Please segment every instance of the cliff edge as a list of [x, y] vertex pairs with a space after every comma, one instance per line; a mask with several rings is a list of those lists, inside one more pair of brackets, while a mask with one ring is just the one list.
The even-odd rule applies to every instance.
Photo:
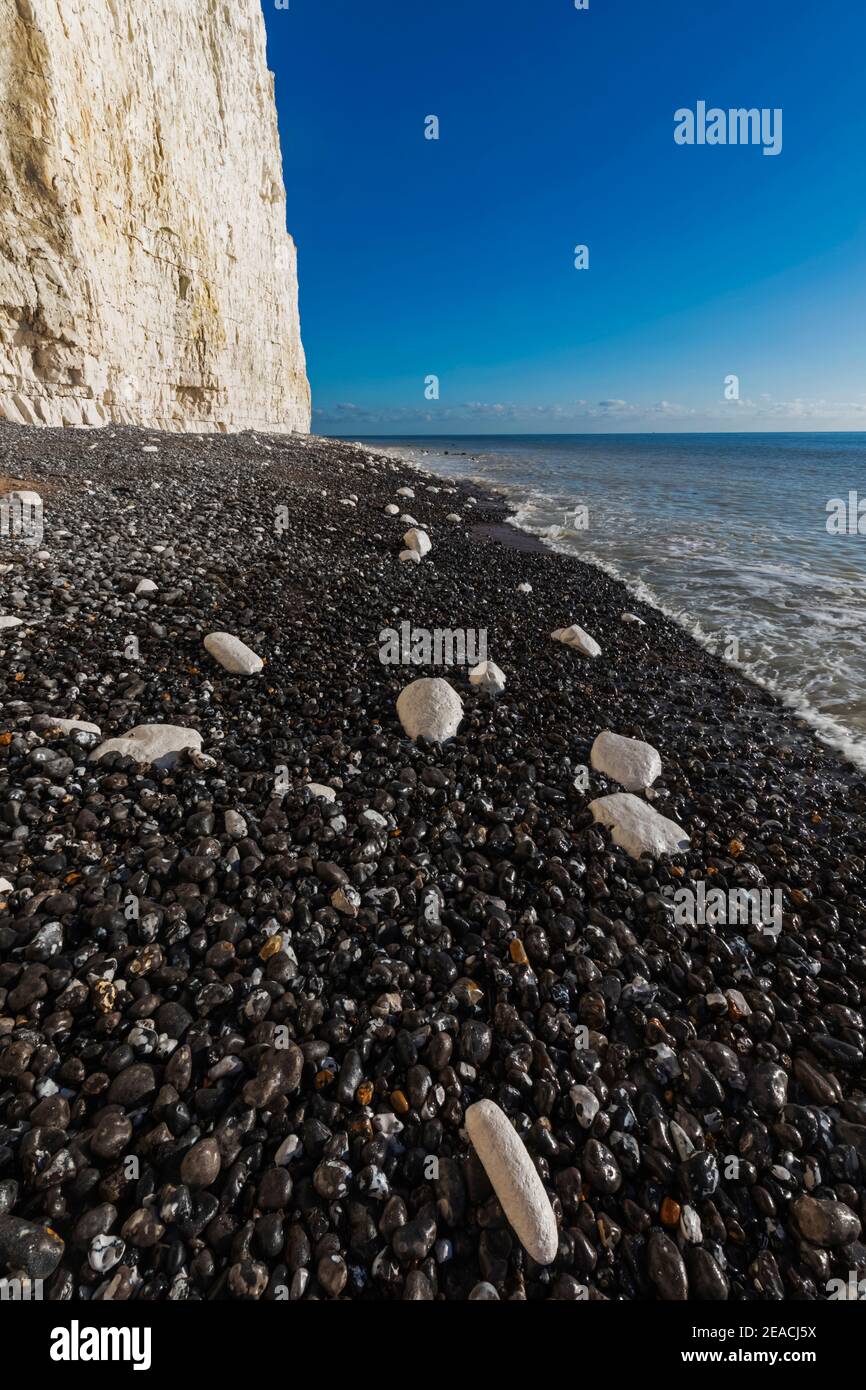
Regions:
[[272, 74], [267, 70], [264, 20], [258, 0], [150, 0], [139, 8], [117, 0], [0, 0], [0, 417], [27, 424], [101, 425], [110, 421], [175, 430], [309, 431], [310, 396], [299, 326], [295, 246], [288, 233]]

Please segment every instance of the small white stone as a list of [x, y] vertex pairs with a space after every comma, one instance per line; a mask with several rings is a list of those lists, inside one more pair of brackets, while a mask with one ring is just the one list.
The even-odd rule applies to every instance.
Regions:
[[518, 585], [518, 592], [525, 594], [532, 593], [532, 585], [527, 582], [523, 582]]
[[406, 548], [417, 552], [422, 558], [430, 552], [432, 548], [432, 544], [429, 537], [425, 531], [416, 528], [412, 528], [406, 532], [403, 537], [403, 541]]
[[415, 495], [413, 490], [407, 487], [400, 487], [396, 492], [397, 496], [409, 499], [414, 499]]
[[589, 808], [595, 821], [611, 829], [614, 843], [636, 858], [647, 852], [656, 858], [663, 854], [673, 855], [685, 853], [690, 845], [689, 837], [679, 825], [661, 815], [644, 801], [630, 793], [617, 793], [591, 801]]
[[651, 785], [661, 775], [662, 769], [661, 757], [655, 748], [643, 741], [618, 735], [606, 729], [596, 737], [589, 758], [594, 769], [617, 782], [628, 791], [640, 791]]
[[14, 885], [9, 880], [4, 877], [0, 878], [0, 894], [8, 893], [14, 891]]
[[90, 722], [73, 719], [54, 719], [52, 716], [51, 723], [51, 728], [59, 730], [63, 732], [82, 732], [97, 735], [101, 735], [101, 728], [95, 724]]
[[446, 521], [457, 524], [461, 523], [462, 519], [461, 516], [455, 513], [451, 513], [446, 516]]
[[135, 591], [135, 595], [156, 592], [158, 587], [154, 581], [146, 578], [142, 578], [137, 585]]
[[386, 505], [384, 510], [386, 515], [394, 516], [399, 514], [399, 507], [392, 503]]
[[402, 690], [396, 702], [397, 715], [408, 737], [414, 740], [424, 737], [439, 743], [445, 742], [456, 733], [463, 716], [463, 706], [461, 698], [449, 683], [441, 678], [421, 678], [414, 681]]
[[206, 649], [223, 668], [234, 674], [251, 675], [259, 673], [263, 669], [264, 661], [236, 636], [222, 632], [214, 632], [204, 638], [204, 645]]
[[488, 693], [495, 695], [501, 694], [504, 690], [506, 685], [506, 677], [499, 667], [493, 661], [485, 660], [476, 665], [469, 673], [469, 679], [471, 684], [482, 689]]
[[401, 563], [409, 563], [420, 564], [421, 560], [421, 556], [418, 551], [406, 549], [401, 551], [398, 557]]
[[370, 808], [366, 808], [358, 817], [359, 821], [365, 825], [374, 829], [386, 829], [388, 825], [387, 819], [378, 812]]
[[551, 635], [552, 639], [561, 642], [584, 655], [595, 658], [601, 654], [601, 649], [598, 643], [576, 623], [566, 628], [556, 629]]
[[622, 612], [620, 620], [625, 623], [635, 624], [645, 626], [646, 624], [644, 620], [635, 614], [628, 612]]
[[118, 752], [140, 763], [153, 765], [163, 768], [172, 766], [181, 751], [188, 749], [195, 752], [201, 749], [201, 734], [194, 729], [168, 724], [147, 724], [136, 726], [123, 735], [110, 739], [99, 745], [90, 755], [92, 760], [98, 760], [110, 752]]
[[35, 557], [38, 560], [42, 561], [46, 561], [50, 559], [50, 551], [46, 550], [41, 550], [36, 552]]
[[158, 446], [154, 445], [146, 445], [142, 446], [142, 452], [154, 453], [158, 452]]
[[400, 517], [400, 522], [408, 527], [418, 527], [418, 522], [410, 513], [403, 513]]
[[0, 630], [14, 628], [21, 625], [23, 620], [14, 616], [8, 615], [6, 616], [0, 616]]
[[703, 1238], [701, 1222], [697, 1211], [689, 1205], [685, 1205], [682, 1209], [679, 1223], [681, 1232], [685, 1240], [692, 1244], [700, 1244]]
[[321, 784], [311, 782], [306, 785], [306, 789], [313, 797], [333, 803], [336, 799], [336, 791], [331, 787]]
[[556, 1257], [558, 1250], [558, 1234], [555, 1216], [541, 1180], [525, 1146], [507, 1116], [498, 1105], [488, 1099], [469, 1105], [465, 1115], [466, 1131], [509, 1222], [528, 1254], [541, 1266], [549, 1265]]
[[88, 1253], [88, 1262], [93, 1270], [99, 1273], [106, 1273], [121, 1261], [125, 1251], [125, 1242], [117, 1236], [98, 1234], [92, 1239]]

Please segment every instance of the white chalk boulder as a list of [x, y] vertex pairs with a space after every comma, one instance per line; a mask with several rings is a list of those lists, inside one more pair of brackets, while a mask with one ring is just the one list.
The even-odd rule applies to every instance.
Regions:
[[230, 634], [222, 632], [214, 632], [204, 638], [204, 646], [211, 656], [226, 670], [233, 674], [250, 675], [259, 673], [263, 669], [264, 661], [238, 638]]
[[432, 544], [428, 535], [425, 531], [413, 527], [404, 534], [403, 538], [404, 546], [408, 549], [416, 551], [419, 555], [422, 558], [430, 552], [432, 548]]
[[631, 793], [617, 793], [591, 801], [589, 808], [595, 821], [611, 830], [614, 843], [636, 859], [646, 852], [656, 858], [663, 854], [672, 855], [685, 853], [690, 847], [689, 835], [677, 824], [661, 815], [645, 802]]
[[558, 1253], [558, 1234], [556, 1220], [551, 1204], [537, 1171], [526, 1148], [504, 1111], [491, 1100], [481, 1100], [469, 1106], [465, 1115], [466, 1131], [509, 1223], [532, 1260], [542, 1266], [551, 1264]]
[[187, 750], [198, 752], [201, 748], [201, 735], [196, 730], [169, 724], [146, 724], [136, 726], [123, 735], [103, 742], [90, 755], [92, 760], [99, 760], [108, 753], [115, 752], [131, 757], [137, 762], [164, 768], [172, 766], [181, 752]]
[[662, 769], [661, 757], [655, 748], [643, 741], [622, 736], [607, 730], [599, 734], [593, 743], [590, 755], [591, 764], [594, 769], [617, 782], [629, 792], [641, 791], [650, 786], [661, 775]]
[[445, 742], [455, 734], [463, 718], [463, 704], [459, 695], [448, 682], [441, 678], [421, 678], [406, 686], [401, 692], [396, 703], [396, 711], [405, 732], [413, 741], [423, 737], [439, 743]]
[[551, 635], [552, 639], [562, 643], [584, 655], [595, 658], [601, 654], [601, 648], [597, 642], [576, 623], [566, 628], [556, 629]]
[[486, 660], [481, 662], [470, 671], [469, 676], [470, 683], [490, 694], [497, 695], [504, 691], [506, 684], [506, 676], [494, 661]]

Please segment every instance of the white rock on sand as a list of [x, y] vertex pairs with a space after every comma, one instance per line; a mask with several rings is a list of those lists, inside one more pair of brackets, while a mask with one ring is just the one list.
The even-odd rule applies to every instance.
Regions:
[[528, 582], [524, 582], [518, 585], [518, 592], [520, 593], [527, 594], [532, 592], [532, 586]]
[[541, 1180], [525, 1146], [504, 1111], [491, 1100], [481, 1100], [469, 1106], [465, 1115], [466, 1132], [484, 1168], [506, 1217], [527, 1253], [541, 1266], [551, 1264], [558, 1252], [558, 1234], [555, 1216]]
[[657, 858], [663, 854], [673, 855], [685, 853], [690, 845], [689, 836], [679, 825], [661, 815], [645, 802], [631, 793], [617, 793], [591, 801], [589, 808], [596, 822], [611, 829], [613, 842], [636, 859], [646, 852]]
[[412, 528], [406, 532], [403, 537], [403, 541], [406, 548], [417, 552], [422, 558], [432, 550], [432, 544], [429, 537], [425, 531], [416, 528]]
[[399, 560], [403, 563], [409, 563], [420, 564], [421, 560], [421, 556], [418, 551], [406, 549], [399, 553]]
[[233, 674], [250, 675], [257, 674], [263, 669], [264, 661], [237, 637], [223, 632], [215, 632], [204, 637], [204, 645], [206, 649], [223, 668]]
[[153, 581], [146, 578], [142, 578], [137, 585], [135, 591], [135, 595], [156, 592], [158, 585]]
[[662, 773], [662, 762], [658, 751], [646, 742], [618, 735], [608, 730], [599, 734], [593, 743], [590, 755], [591, 764], [594, 769], [617, 782], [629, 792], [641, 791], [650, 786]]
[[551, 635], [553, 640], [561, 642], [571, 648], [578, 651], [587, 656], [595, 658], [601, 655], [601, 648], [597, 642], [576, 623], [568, 627], [556, 629]]
[[476, 665], [469, 673], [469, 680], [473, 686], [478, 687], [491, 694], [500, 694], [504, 691], [506, 684], [506, 677], [502, 671], [493, 661], [485, 660]]
[[384, 511], [386, 515], [395, 516], [399, 514], [399, 507], [392, 503], [390, 503], [385, 506]]
[[172, 766], [181, 752], [186, 749], [196, 752], [201, 749], [201, 734], [194, 729], [168, 724], [146, 724], [136, 726], [123, 735], [108, 740], [98, 746], [90, 755], [92, 760], [98, 760], [110, 752], [118, 752], [138, 762], [164, 768]]
[[620, 620], [625, 623], [634, 624], [645, 626], [646, 624], [644, 620], [635, 614], [628, 612], [622, 612]]
[[446, 516], [446, 521], [453, 523], [460, 523], [462, 520], [461, 516], [455, 513], [451, 513]]
[[445, 742], [455, 734], [463, 718], [463, 706], [461, 698], [449, 683], [441, 678], [421, 678], [402, 689], [396, 703], [396, 711], [405, 732], [413, 741], [423, 737], [439, 743]]
[[418, 527], [418, 522], [414, 517], [407, 513], [403, 513], [400, 517], [400, 522], [408, 527]]
[[407, 487], [402, 487], [397, 489], [396, 494], [399, 497], [414, 499], [415, 495], [413, 490]]

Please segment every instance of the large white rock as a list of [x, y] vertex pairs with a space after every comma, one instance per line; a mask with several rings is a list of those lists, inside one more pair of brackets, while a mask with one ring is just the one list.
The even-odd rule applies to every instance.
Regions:
[[476, 665], [469, 673], [469, 680], [472, 685], [480, 688], [488, 693], [496, 695], [500, 694], [504, 691], [506, 684], [506, 677], [500, 668], [491, 660], [485, 660]]
[[257, 674], [263, 669], [264, 663], [262, 659], [237, 637], [223, 632], [214, 632], [204, 637], [204, 646], [211, 656], [226, 670], [233, 674], [250, 675]]
[[404, 546], [408, 549], [416, 551], [422, 558], [430, 552], [432, 548], [432, 544], [429, 537], [425, 531], [417, 528], [412, 528], [404, 534], [403, 538]]
[[459, 695], [448, 682], [441, 678], [421, 678], [406, 686], [401, 692], [396, 703], [397, 715], [407, 735], [414, 740], [424, 737], [439, 743], [444, 742], [455, 734], [463, 718], [463, 704]]
[[392, 503], [386, 505], [384, 510], [386, 515], [395, 516], [399, 514], [399, 507]]
[[6, 615], [4, 616], [0, 616], [0, 630], [9, 629], [22, 625], [23, 620], [12, 615]]
[[691, 844], [688, 835], [678, 824], [661, 815], [645, 802], [631, 793], [617, 793], [591, 801], [589, 808], [595, 821], [611, 829], [613, 842], [636, 859], [646, 852], [656, 858], [663, 854], [674, 855], [686, 852]]
[[146, 724], [133, 727], [124, 735], [107, 740], [98, 746], [90, 755], [92, 760], [98, 760], [110, 752], [117, 752], [133, 758], [138, 762], [164, 768], [172, 766], [181, 751], [187, 749], [200, 751], [202, 741], [200, 733], [190, 728], [168, 724]]
[[643, 741], [618, 735], [610, 731], [604, 731], [597, 736], [592, 746], [590, 757], [592, 767], [621, 785], [628, 791], [640, 791], [651, 785], [661, 775], [662, 769], [661, 757], [655, 748]]
[[601, 654], [601, 648], [597, 642], [576, 623], [566, 628], [556, 629], [551, 635], [552, 639], [563, 643], [571, 648], [580, 652], [584, 655], [595, 658]]
[[558, 1234], [555, 1216], [541, 1180], [524, 1145], [504, 1111], [491, 1100], [481, 1100], [469, 1106], [465, 1115], [466, 1132], [483, 1166], [505, 1215], [524, 1248], [533, 1260], [540, 1265], [549, 1265], [558, 1253]]
[[164, 0], [130, 5], [111, 0], [0, 0], [0, 381], [0, 418], [36, 425], [100, 425], [109, 421], [174, 430], [310, 430], [310, 400], [299, 330], [295, 247], [286, 230], [286, 206], [272, 76], [267, 67], [265, 26], [260, 0]]

